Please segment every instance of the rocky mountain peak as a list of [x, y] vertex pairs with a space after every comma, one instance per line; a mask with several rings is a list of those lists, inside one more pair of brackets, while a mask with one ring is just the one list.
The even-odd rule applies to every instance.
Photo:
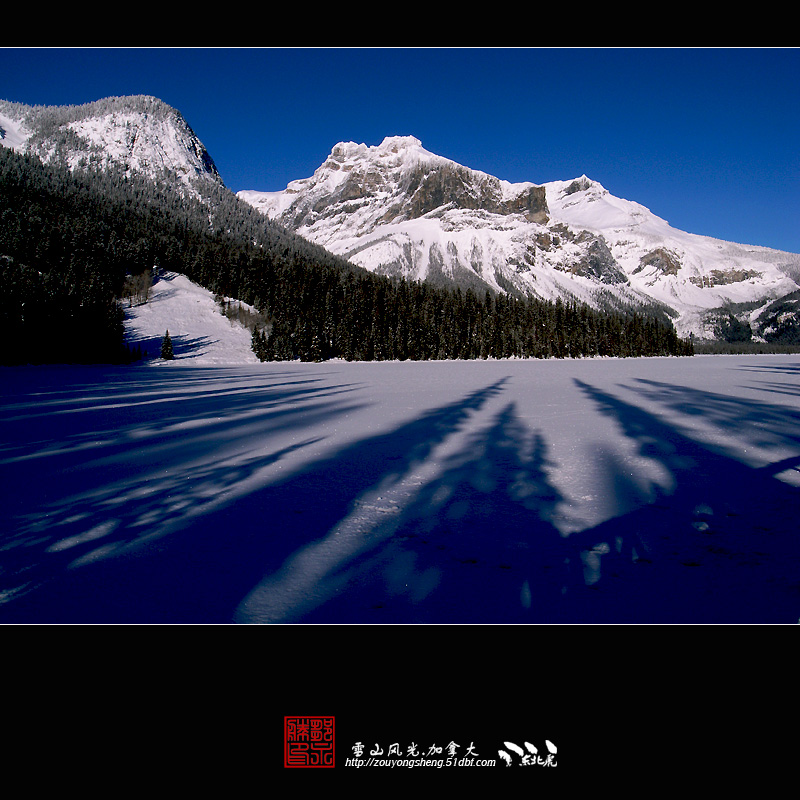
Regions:
[[708, 336], [714, 314], [721, 308], [753, 309], [797, 289], [792, 272], [800, 257], [715, 240], [675, 230], [641, 204], [616, 197], [588, 175], [565, 181], [510, 183], [427, 151], [415, 136], [388, 136], [377, 146], [340, 141], [311, 178], [292, 181], [284, 192], [240, 192], [240, 197], [293, 231], [374, 272], [449, 285], [551, 299], [560, 298], [585, 302], [591, 307], [649, 311], [673, 320], [680, 335]]
[[520, 214], [529, 221], [544, 222], [549, 218], [545, 188], [530, 183], [513, 185], [430, 152], [423, 147], [420, 139], [413, 136], [388, 136], [378, 145], [369, 146], [352, 142], [339, 142], [333, 147], [329, 156], [311, 177], [292, 181], [283, 193], [242, 192], [241, 196], [292, 229], [309, 231], [340, 215], [362, 211], [369, 205], [370, 216], [381, 224], [418, 219], [455, 210], [480, 211], [502, 215]]

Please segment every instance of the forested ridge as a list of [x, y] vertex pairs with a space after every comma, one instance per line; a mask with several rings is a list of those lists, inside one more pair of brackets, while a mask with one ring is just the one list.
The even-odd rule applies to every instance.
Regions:
[[258, 308], [267, 322], [253, 331], [253, 348], [261, 360], [405, 359], [691, 355], [691, 344], [679, 339], [671, 325], [658, 318], [640, 314], [602, 313], [574, 303], [545, 301], [446, 288], [374, 275], [279, 227], [223, 187], [206, 181], [203, 200], [186, 195], [166, 178], [158, 183], [112, 169], [71, 171], [0, 146], [0, 326], [4, 341], [2, 363], [92, 362], [129, 360], [124, 343], [122, 298], [131, 279], [155, 268], [178, 272], [221, 296], [235, 297]]

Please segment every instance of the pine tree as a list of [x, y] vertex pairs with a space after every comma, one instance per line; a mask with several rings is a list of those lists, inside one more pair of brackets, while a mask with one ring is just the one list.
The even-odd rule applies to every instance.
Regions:
[[266, 353], [265, 352], [264, 341], [260, 333], [257, 328], [254, 328], [251, 337], [251, 348], [260, 361], [264, 361]]
[[162, 341], [160, 357], [165, 360], [173, 360], [174, 357], [171, 339], [169, 335], [169, 331], [167, 329], [165, 335]]

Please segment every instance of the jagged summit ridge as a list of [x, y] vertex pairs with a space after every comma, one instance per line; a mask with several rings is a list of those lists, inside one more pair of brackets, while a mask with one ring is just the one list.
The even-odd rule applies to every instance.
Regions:
[[270, 215], [279, 214], [295, 229], [314, 225], [319, 219], [343, 212], [352, 213], [368, 203], [374, 212], [379, 206], [381, 223], [418, 218], [443, 207], [492, 210], [496, 213], [510, 213], [519, 209], [547, 213], [543, 189], [532, 184], [509, 184], [485, 173], [467, 168], [423, 148], [419, 139], [412, 136], [391, 136], [374, 146], [342, 141], [333, 147], [330, 154], [311, 177], [290, 182], [284, 192], [268, 193], [243, 191], [240, 195]]
[[772, 301], [798, 289], [793, 277], [800, 271], [800, 255], [726, 242], [680, 231], [639, 203], [615, 197], [603, 185], [584, 174], [576, 178], [539, 184], [532, 182], [511, 183], [429, 152], [415, 136], [387, 136], [378, 146], [339, 141], [312, 176], [290, 182], [282, 192], [241, 191], [238, 195], [270, 218], [375, 273], [550, 299], [575, 299], [596, 308], [646, 309], [672, 318], [679, 334], [711, 338], [719, 315], [734, 307], [753, 318]]

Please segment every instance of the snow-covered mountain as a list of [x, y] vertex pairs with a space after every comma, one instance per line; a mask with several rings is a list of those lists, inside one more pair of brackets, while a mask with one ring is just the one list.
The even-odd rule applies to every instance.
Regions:
[[573, 298], [597, 307], [658, 307], [672, 318], [679, 335], [712, 338], [719, 319], [733, 313], [756, 330], [766, 324], [756, 322], [768, 305], [800, 288], [800, 255], [722, 241], [677, 230], [642, 205], [613, 196], [604, 187], [584, 175], [576, 179], [546, 183], [510, 183], [426, 151], [417, 137], [392, 135], [376, 146], [341, 141], [311, 177], [293, 181], [280, 192], [241, 191], [239, 197], [300, 235], [376, 273], [519, 293], [548, 299]]
[[[727, 242], [680, 231], [635, 202], [618, 198], [587, 177], [547, 183], [510, 183], [429, 152], [413, 136], [391, 136], [376, 146], [341, 141], [311, 177], [293, 181], [281, 192], [242, 191], [237, 196], [298, 235], [376, 273], [545, 298], [573, 298], [597, 308], [650, 308], [671, 317], [680, 336], [715, 337], [718, 323], [734, 313], [741, 325], [749, 324], [756, 335], [766, 335], [786, 324], [800, 328], [800, 255]], [[0, 144], [73, 169], [80, 166], [115, 167], [169, 183], [183, 193], [202, 197], [208, 188], [227, 190], [208, 151], [180, 113], [155, 97], [111, 97], [82, 105], [52, 107], [0, 101]]]
[[32, 106], [0, 100], [0, 143], [21, 152], [33, 153], [46, 163], [60, 163], [71, 169], [82, 166], [95, 166], [101, 169], [113, 164], [156, 180], [175, 180], [182, 189], [196, 195], [204, 180], [222, 186], [223, 182], [211, 157], [200, 140], [179, 112], [156, 97], [143, 96], [113, 97], [82, 105], [66, 106]]

